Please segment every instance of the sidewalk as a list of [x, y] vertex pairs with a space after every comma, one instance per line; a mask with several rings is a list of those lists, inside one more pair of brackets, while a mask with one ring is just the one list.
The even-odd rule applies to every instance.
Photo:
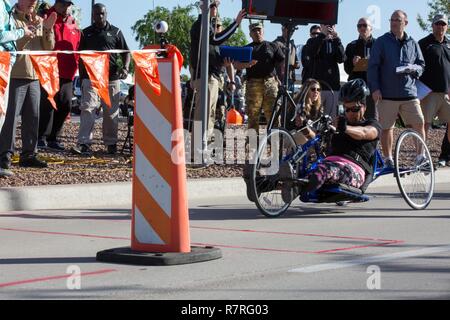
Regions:
[[[125, 206], [129, 205], [131, 208], [132, 194], [131, 182], [125, 183], [93, 184], [75, 185], [53, 186], [23, 187], [21, 188], [6, 188], [0, 189], [0, 212], [11, 211], [40, 210], [73, 209], [100, 207]], [[202, 179], [188, 180], [187, 184], [188, 188], [188, 196], [189, 200], [200, 200], [215, 197], [220, 193], [221, 197], [232, 197], [245, 196], [246, 192], [244, 181], [240, 178], [229, 178], [225, 179]], [[396, 180], [391, 176], [384, 176], [376, 181], [370, 186], [369, 191], [373, 188], [379, 188], [397, 186]], [[441, 169], [436, 172], [436, 183], [450, 183], [450, 168]]]

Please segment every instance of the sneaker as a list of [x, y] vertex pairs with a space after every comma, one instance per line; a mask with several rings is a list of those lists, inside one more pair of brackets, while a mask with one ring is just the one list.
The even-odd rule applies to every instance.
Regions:
[[89, 145], [85, 144], [81, 144], [78, 146], [74, 147], [71, 149], [71, 153], [78, 155], [89, 156], [93, 155]]
[[394, 169], [395, 166], [394, 161], [394, 160], [390, 158], [386, 158], [388, 159], [385, 159], [384, 168], [389, 169]]
[[115, 155], [117, 152], [117, 145], [115, 144], [111, 145], [108, 145], [107, 148], [107, 154], [110, 155]]
[[56, 141], [48, 141], [47, 144], [47, 148], [50, 149], [58, 151], [64, 151], [65, 149], [64, 145]]
[[36, 156], [32, 156], [24, 159], [21, 158], [19, 161], [19, 165], [20, 167], [29, 168], [47, 168], [48, 166], [48, 164], [44, 161], [39, 160]]
[[0, 168], [2, 169], [9, 170], [11, 167], [11, 161], [10, 161], [4, 160], [6, 161], [0, 161]]
[[37, 145], [38, 150], [46, 150], [47, 148], [47, 144], [45, 140], [43, 139], [39, 139]]
[[0, 168], [0, 178], [5, 178], [13, 176], [14, 174], [11, 170], [2, 168]]
[[439, 159], [438, 162], [438, 166], [441, 167], [445, 167], [447, 164], [447, 160], [443, 159]]

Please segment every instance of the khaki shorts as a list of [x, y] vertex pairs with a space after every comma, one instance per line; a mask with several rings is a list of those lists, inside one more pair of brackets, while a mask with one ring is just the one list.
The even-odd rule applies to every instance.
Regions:
[[394, 128], [395, 123], [399, 114], [400, 114], [405, 125], [424, 125], [424, 118], [419, 99], [414, 99], [416, 100], [404, 101], [383, 100], [377, 104], [377, 108], [379, 115], [379, 122], [383, 130], [391, 129]]
[[431, 93], [421, 101], [421, 105], [422, 109], [425, 119], [425, 123], [429, 124], [432, 123], [435, 117], [438, 116], [439, 120], [449, 123], [450, 121], [450, 99], [448, 95], [444, 93]]

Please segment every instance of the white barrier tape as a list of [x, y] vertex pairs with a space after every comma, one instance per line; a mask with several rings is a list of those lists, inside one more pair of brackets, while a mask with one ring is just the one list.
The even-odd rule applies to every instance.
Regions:
[[51, 51], [10, 51], [8, 52], [12, 54], [23, 55], [38, 55], [61, 54], [88, 54], [107, 53], [118, 54], [135, 52], [148, 53], [152, 53], [167, 52], [167, 50], [165, 49], [143, 49], [141, 50], [113, 50], [97, 51], [93, 50], [75, 51], [67, 51], [63, 50]]

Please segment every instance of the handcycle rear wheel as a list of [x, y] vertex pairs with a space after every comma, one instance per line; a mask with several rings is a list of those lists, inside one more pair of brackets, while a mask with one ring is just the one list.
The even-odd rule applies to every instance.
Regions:
[[[280, 165], [295, 151], [297, 146], [291, 134], [287, 131], [283, 129], [273, 129], [267, 136], [262, 139], [253, 163], [250, 167], [250, 187], [254, 197], [256, 205], [263, 215], [273, 218], [278, 217], [286, 212], [290, 206], [292, 201], [286, 202], [282, 196], [282, 189], [288, 181], [280, 178]], [[296, 177], [295, 167], [291, 176]]]
[[427, 208], [433, 197], [435, 181], [435, 175], [432, 158], [424, 140], [418, 133], [412, 130], [406, 130], [400, 136], [397, 141], [395, 152], [395, 175], [399, 189], [404, 199], [410, 207], [416, 210], [423, 210]]

